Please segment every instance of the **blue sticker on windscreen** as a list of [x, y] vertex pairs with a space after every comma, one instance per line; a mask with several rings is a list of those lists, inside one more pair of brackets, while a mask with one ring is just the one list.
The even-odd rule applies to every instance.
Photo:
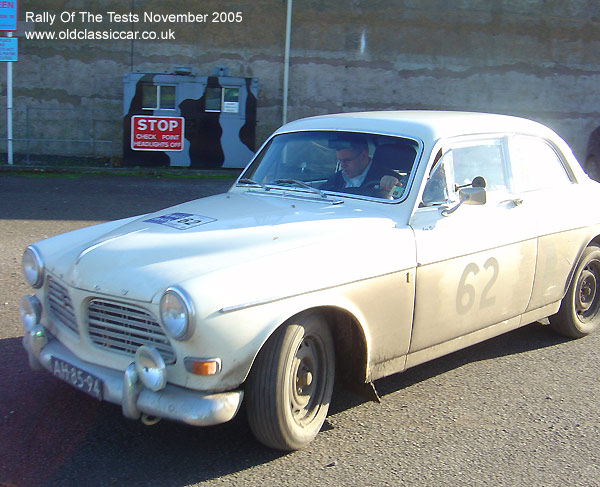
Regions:
[[145, 222], [158, 224], [171, 227], [180, 230], [184, 230], [216, 221], [216, 219], [204, 216], [185, 213], [172, 213], [159, 216], [143, 221]]

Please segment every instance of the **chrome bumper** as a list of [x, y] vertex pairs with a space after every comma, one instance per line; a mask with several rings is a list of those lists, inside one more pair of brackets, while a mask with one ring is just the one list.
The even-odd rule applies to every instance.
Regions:
[[25, 333], [23, 344], [28, 353], [30, 366], [34, 369], [44, 368], [53, 374], [52, 357], [62, 360], [102, 380], [103, 384], [102, 399], [121, 406], [125, 416], [132, 419], [137, 419], [144, 415], [173, 420], [196, 426], [208, 426], [223, 423], [232, 419], [238, 411], [243, 397], [243, 390], [208, 394], [168, 384], [160, 391], [154, 392], [144, 387], [139, 380], [132, 365], [123, 373], [112, 369], [88, 363], [79, 359], [56, 339], [52, 339], [43, 327], [37, 325]]

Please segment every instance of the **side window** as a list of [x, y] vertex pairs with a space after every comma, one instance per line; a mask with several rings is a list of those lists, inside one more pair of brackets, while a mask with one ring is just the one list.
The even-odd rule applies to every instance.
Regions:
[[240, 105], [240, 96], [238, 87], [228, 87], [208, 86], [205, 91], [205, 112], [239, 113]]
[[142, 109], [155, 109], [158, 105], [158, 97], [157, 95], [158, 87], [154, 85], [146, 84], [142, 84]]
[[205, 93], [205, 112], [221, 112], [222, 94], [222, 87], [207, 87]]
[[450, 148], [446, 150], [430, 175], [423, 194], [423, 205], [428, 206], [435, 204], [440, 204], [457, 199], [457, 192], [459, 188], [469, 186], [475, 177], [483, 177], [486, 181], [486, 191], [507, 190], [507, 182], [506, 167], [502, 140], [487, 140], [474, 142], [455, 144]]
[[545, 140], [532, 136], [517, 135], [510, 139], [509, 148], [515, 189], [522, 192], [558, 187], [562, 185], [569, 184], [571, 180], [558, 154]]
[[453, 155], [452, 150], [444, 154], [435, 166], [429, 177], [423, 192], [422, 203], [425, 206], [438, 205], [450, 201], [453, 192], [449, 189], [454, 178], [452, 174], [453, 162], [452, 164]]
[[226, 113], [239, 113], [239, 88], [223, 88], [223, 106], [222, 111]]
[[501, 141], [491, 141], [472, 145], [459, 146], [453, 149], [454, 155], [453, 159], [454, 163], [455, 182], [457, 186], [469, 185], [475, 177], [480, 176], [486, 179], [486, 191], [502, 190], [506, 190], [507, 186], [507, 182], [502, 145]]
[[171, 110], [175, 109], [175, 85], [164, 85], [142, 84], [142, 108], [152, 110]]

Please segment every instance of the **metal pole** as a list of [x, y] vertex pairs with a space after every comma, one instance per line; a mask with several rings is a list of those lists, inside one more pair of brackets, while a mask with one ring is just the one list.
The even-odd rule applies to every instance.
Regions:
[[[13, 137], [12, 116], [13, 100], [12, 77], [12, 62], [8, 61], [7, 64], [7, 152], [8, 164], [11, 165], [13, 164]], [[12, 37], [12, 32], [9, 31], [7, 34], [8, 37]]]
[[30, 120], [29, 115], [30, 107], [26, 107], [26, 123], [25, 127], [26, 133], [26, 163], [29, 164], [30, 162], [30, 134], [29, 130], [30, 124]]
[[291, 32], [291, 26], [292, 10], [293, 0], [287, 0], [286, 32], [285, 45], [284, 68], [283, 95], [283, 109], [282, 122], [284, 125], [287, 121], [288, 97], [289, 71], [290, 44]]

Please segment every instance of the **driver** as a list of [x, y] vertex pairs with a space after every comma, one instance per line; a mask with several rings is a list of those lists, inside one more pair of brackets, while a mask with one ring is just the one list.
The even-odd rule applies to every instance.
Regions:
[[371, 189], [374, 182], [379, 183], [379, 189], [390, 193], [399, 182], [394, 172], [390, 170], [373, 166], [368, 151], [368, 143], [366, 137], [360, 134], [346, 134], [342, 137], [331, 141], [329, 146], [335, 149], [340, 168], [322, 187], [323, 190], [342, 192], [347, 188], [358, 188]]

